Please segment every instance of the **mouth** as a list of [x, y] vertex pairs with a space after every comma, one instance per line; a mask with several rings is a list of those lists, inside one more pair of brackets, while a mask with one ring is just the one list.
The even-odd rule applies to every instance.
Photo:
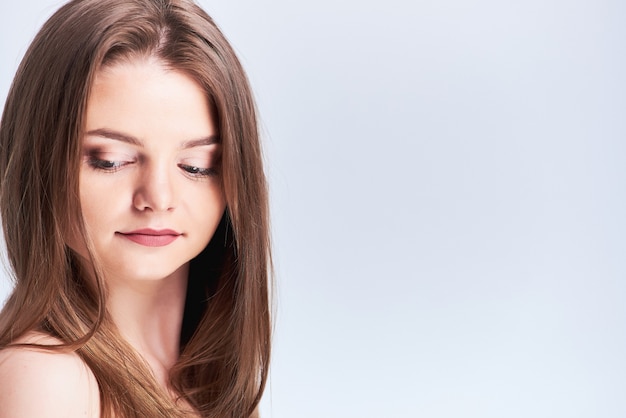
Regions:
[[126, 232], [117, 232], [115, 233], [133, 242], [143, 246], [152, 247], [159, 247], [168, 245], [173, 242], [183, 234], [170, 229], [156, 230], [147, 228]]

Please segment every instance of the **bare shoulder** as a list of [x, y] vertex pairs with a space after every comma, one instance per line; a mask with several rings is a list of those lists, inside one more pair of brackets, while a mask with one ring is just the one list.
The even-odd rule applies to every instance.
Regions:
[[[53, 352], [41, 349], [22, 347], [10, 347], [0, 351], [0, 418], [43, 417], [82, 417], [97, 418], [100, 414], [98, 385], [93, 374], [78, 355], [72, 352]], [[47, 344], [59, 344], [54, 338], [38, 333], [32, 333], [17, 342], [24, 343]]]

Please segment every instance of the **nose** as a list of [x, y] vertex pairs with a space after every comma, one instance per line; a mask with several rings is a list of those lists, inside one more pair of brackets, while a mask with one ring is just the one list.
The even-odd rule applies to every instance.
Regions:
[[173, 210], [175, 206], [176, 192], [173, 183], [172, 175], [167, 168], [162, 166], [155, 166], [149, 167], [145, 167], [138, 179], [133, 196], [133, 205], [137, 210], [144, 211], [164, 212]]

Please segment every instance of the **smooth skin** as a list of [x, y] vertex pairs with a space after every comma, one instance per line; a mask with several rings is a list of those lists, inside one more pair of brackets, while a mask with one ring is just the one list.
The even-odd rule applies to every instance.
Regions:
[[[188, 262], [204, 248], [212, 237], [225, 209], [225, 200], [220, 177], [218, 132], [211, 107], [203, 90], [187, 75], [167, 68], [156, 59], [146, 58], [121, 63], [103, 69], [98, 73], [88, 102], [80, 179], [80, 200], [87, 228], [98, 258], [104, 270], [109, 293], [107, 307], [119, 331], [147, 362], [159, 383], [168, 391], [167, 372], [177, 360], [188, 273]], [[0, 351], [0, 418], [49, 417], [99, 417], [99, 395], [95, 377], [75, 353], [54, 353], [22, 348], [11, 348]], [[21, 341], [55, 343], [50, 337], [32, 332]], [[86, 259], [85, 245], [77, 238], [67, 244]], [[162, 234], [155, 239], [151, 234]]]

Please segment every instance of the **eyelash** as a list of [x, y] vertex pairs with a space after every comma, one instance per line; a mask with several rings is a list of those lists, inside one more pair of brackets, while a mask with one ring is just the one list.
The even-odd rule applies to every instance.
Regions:
[[202, 168], [185, 164], [178, 164], [178, 167], [185, 171], [189, 175], [193, 177], [210, 177], [215, 176], [218, 174], [216, 170], [212, 168]]
[[[132, 162], [124, 161], [115, 161], [100, 159], [93, 157], [89, 157], [88, 163], [93, 169], [112, 173], [117, 171], [127, 165], [132, 164]], [[182, 169], [189, 176], [196, 178], [217, 176], [218, 172], [213, 168], [205, 168], [184, 164], [178, 164], [178, 167]]]
[[93, 157], [89, 157], [88, 164], [94, 169], [103, 171], [108, 172], [115, 172], [117, 171], [126, 165], [131, 164], [131, 162], [123, 161], [115, 161], [100, 159]]

